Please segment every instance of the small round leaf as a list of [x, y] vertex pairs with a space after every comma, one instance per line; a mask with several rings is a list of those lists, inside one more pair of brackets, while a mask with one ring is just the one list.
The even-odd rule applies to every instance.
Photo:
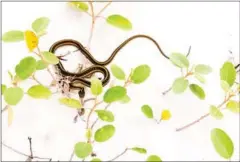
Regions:
[[37, 63], [35, 59], [36, 58], [34, 58], [30, 56], [26, 57], [20, 61], [20, 63], [15, 67], [15, 71], [18, 77], [23, 80], [27, 79], [29, 77], [35, 72]]
[[178, 53], [172, 53], [169, 58], [170, 58], [170, 61], [176, 66], [180, 68], [188, 68], [189, 66], [189, 62], [186, 56], [182, 54]]
[[229, 110], [234, 113], [239, 113], [240, 111], [240, 105], [239, 101], [230, 100], [226, 105], [226, 106], [228, 109]]
[[120, 15], [111, 15], [106, 19], [107, 23], [108, 23], [113, 26], [117, 27], [124, 30], [130, 30], [132, 29], [132, 25], [130, 21], [126, 18]]
[[234, 84], [236, 77], [236, 70], [234, 66], [231, 62], [225, 62], [220, 70], [220, 78], [228, 83], [230, 87]]
[[143, 82], [149, 77], [151, 70], [149, 66], [147, 65], [141, 65], [137, 67], [133, 70], [133, 72], [131, 76], [131, 81], [136, 84], [139, 84]]
[[9, 87], [11, 88], [7, 88], [4, 93], [4, 98], [5, 102], [9, 105], [17, 105], [23, 97], [24, 93], [24, 92], [21, 88], [17, 87]]
[[123, 70], [118, 66], [114, 64], [112, 64], [111, 67], [111, 71], [114, 76], [118, 79], [121, 80], [125, 80], [125, 74]]
[[152, 108], [148, 105], [143, 105], [141, 108], [142, 111], [147, 118], [153, 118], [153, 113]]
[[38, 39], [38, 38], [35, 33], [29, 30], [27, 30], [27, 32], [26, 30], [24, 34], [25, 36], [25, 40], [27, 47], [29, 50], [29, 52], [31, 52], [37, 47], [39, 42]]
[[157, 161], [160, 162], [162, 161], [160, 157], [156, 155], [150, 155], [147, 159], [146, 161], [149, 162]]
[[195, 73], [196, 72], [200, 74], [206, 75], [212, 72], [212, 68], [210, 66], [202, 64], [198, 64], [200, 65], [196, 65], [195, 69]]
[[69, 2], [69, 5], [81, 11], [85, 11], [84, 12], [88, 11], [88, 7], [89, 8], [87, 4], [84, 2], [76, 2], [72, 1], [74, 2]]
[[102, 83], [98, 78], [94, 77], [91, 79], [91, 91], [93, 95], [97, 95], [96, 96], [101, 94], [102, 92], [103, 86], [102, 88]]
[[7, 43], [16, 42], [23, 41], [24, 39], [24, 32], [17, 30], [11, 30], [13, 31], [9, 31], [3, 34], [2, 39], [2, 41]]
[[169, 120], [171, 117], [171, 112], [168, 110], [163, 110], [161, 114], [161, 120]]
[[75, 144], [74, 150], [75, 154], [78, 158], [82, 158], [82, 159], [88, 156], [92, 153], [92, 145], [88, 143], [83, 142], [79, 142]]
[[82, 107], [81, 103], [79, 102], [80, 101], [72, 98], [61, 98], [60, 97], [59, 102], [64, 105], [69, 107], [78, 109]]
[[181, 78], [178, 78], [173, 82], [172, 89], [175, 94], [179, 94], [184, 92], [187, 88], [189, 84], [189, 81], [183, 77], [179, 77]]
[[112, 125], [107, 125], [103, 126], [104, 127], [98, 129], [95, 133], [94, 137], [95, 141], [100, 142], [104, 142], [110, 139], [115, 133], [115, 127]]
[[141, 154], [146, 154], [147, 152], [148, 151], [144, 148], [135, 147], [130, 150], [132, 150]]
[[39, 32], [45, 31], [48, 26], [50, 21], [49, 18], [45, 17], [41, 17], [37, 19], [32, 23], [32, 29], [37, 33], [41, 33]]
[[59, 58], [58, 60], [57, 56], [50, 52], [45, 52], [47, 51], [43, 52], [42, 54], [44, 61], [45, 61], [50, 64], [54, 64], [54, 65], [59, 63]]
[[98, 116], [101, 120], [109, 122], [113, 122], [114, 120], [114, 116], [112, 112], [105, 110], [98, 110], [94, 111], [96, 112]]
[[234, 150], [234, 145], [230, 137], [222, 130], [218, 128], [216, 128], [211, 131], [211, 139], [214, 147], [217, 153], [222, 157], [226, 159], [230, 159], [232, 157]]
[[45, 61], [41, 60], [39, 60], [37, 61], [36, 70], [42, 70], [48, 67], [48, 65]]
[[189, 86], [192, 93], [200, 99], [202, 100], [205, 99], [205, 92], [204, 91], [199, 85], [195, 84], [190, 84], [190, 86]]
[[109, 103], [111, 103], [122, 99], [126, 94], [126, 89], [124, 87], [118, 86], [114, 86], [116, 87], [112, 87], [107, 90], [104, 95], [104, 102]]
[[52, 94], [50, 90], [46, 87], [42, 85], [35, 85], [31, 87], [30, 87], [27, 92], [29, 96], [30, 96], [37, 99], [48, 99], [51, 95]]
[[216, 119], [220, 120], [221, 119], [223, 118], [223, 115], [221, 111], [215, 106], [211, 105], [210, 108], [210, 115]]

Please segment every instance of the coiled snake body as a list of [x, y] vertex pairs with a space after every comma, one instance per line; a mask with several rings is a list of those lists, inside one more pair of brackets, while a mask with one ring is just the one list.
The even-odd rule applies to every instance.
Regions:
[[59, 72], [62, 76], [69, 76], [73, 78], [71, 81], [70, 86], [71, 89], [78, 89], [79, 91], [79, 95], [82, 99], [83, 98], [85, 94], [84, 87], [91, 87], [91, 85], [90, 81], [86, 80], [86, 78], [93, 75], [93, 74], [98, 72], [103, 74], [104, 78], [102, 80], [102, 84], [103, 86], [107, 85], [110, 79], [110, 73], [108, 69], [105, 66], [112, 62], [118, 52], [127, 44], [131, 41], [137, 38], [145, 38], [153, 42], [156, 46], [161, 54], [167, 59], [169, 59], [169, 57], [164, 53], [159, 45], [154, 39], [149, 36], [145, 35], [136, 35], [129, 38], [120, 44], [112, 53], [108, 59], [102, 62], [96, 60], [91, 54], [88, 50], [86, 50], [84, 46], [79, 42], [75, 40], [69, 39], [65, 39], [58, 41], [51, 46], [48, 52], [55, 53], [58, 48], [65, 46], [73, 46], [77, 48], [93, 65], [85, 69], [78, 73], [74, 73], [66, 71], [60, 60], [58, 64], [54, 65], [55, 67]]

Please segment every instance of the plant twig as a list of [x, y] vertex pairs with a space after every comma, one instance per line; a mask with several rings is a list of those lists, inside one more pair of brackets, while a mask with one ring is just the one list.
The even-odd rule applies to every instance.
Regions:
[[43, 85], [35, 76], [34, 73], [31, 78], [33, 80], [37, 82], [38, 84]]
[[7, 110], [9, 105], [6, 105], [1, 111], [1, 113], [5, 112]]
[[7, 148], [11, 150], [16, 153], [29, 158], [32, 159], [38, 159], [47, 160], [51, 161], [53, 159], [49, 158], [45, 158], [36, 156], [32, 156], [32, 157], [26, 154], [11, 147], [7, 145], [2, 142], [2, 145]]
[[[195, 120], [192, 122], [182, 127], [176, 129], [176, 131], [181, 131], [186, 129], [192, 126], [201, 121], [207, 117], [210, 116], [210, 113], [206, 113], [206, 114], [202, 116], [196, 120]], [[228, 102], [233, 96], [234, 95], [231, 95], [227, 97], [222, 103], [217, 106], [217, 108], [220, 108]]]
[[90, 32], [90, 37], [89, 38], [87, 47], [88, 49], [89, 50], [91, 42], [93, 35], [94, 28], [95, 22], [95, 18], [93, 4], [91, 0], [89, 3], [91, 11], [92, 21]]
[[124, 155], [129, 149], [130, 148], [126, 148], [123, 152], [119, 154], [115, 157], [108, 161], [113, 161]]
[[32, 138], [30, 137], [28, 137], [29, 142], [30, 154], [30, 158], [34, 157], [33, 156], [32, 145], [32, 140], [31, 142]]
[[71, 162], [73, 158], [74, 154], [74, 148], [70, 157], [69, 162]]
[[98, 14], [96, 14], [95, 18], [101, 15], [99, 14], [102, 14], [102, 13], [112, 2], [113, 1], [109, 1], [98, 13]]

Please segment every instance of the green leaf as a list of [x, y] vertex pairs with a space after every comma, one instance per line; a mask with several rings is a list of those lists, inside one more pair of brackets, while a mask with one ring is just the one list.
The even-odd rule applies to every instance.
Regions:
[[80, 101], [72, 98], [61, 98], [60, 97], [59, 102], [64, 105], [69, 107], [78, 109], [82, 107], [81, 103], [79, 102]]
[[49, 18], [45, 17], [41, 17], [37, 19], [32, 23], [32, 28], [37, 34], [41, 32], [45, 31], [48, 26], [50, 21]]
[[97, 158], [95, 158], [90, 161], [92, 162], [101, 162], [101, 159]]
[[94, 111], [96, 112], [98, 116], [101, 120], [109, 122], [113, 122], [114, 120], [114, 116], [112, 112], [105, 110], [98, 110]]
[[211, 134], [211, 139], [214, 147], [217, 153], [222, 157], [226, 159], [230, 159], [232, 157], [234, 150], [234, 145], [230, 137], [222, 130], [218, 128], [214, 128], [216, 129], [212, 129]]
[[115, 133], [115, 127], [112, 125], [107, 125], [103, 126], [104, 127], [98, 129], [95, 133], [94, 137], [95, 141], [100, 142], [104, 142], [110, 139]]
[[126, 89], [124, 87], [118, 86], [114, 86], [116, 87], [112, 87], [107, 90], [104, 95], [104, 102], [109, 103], [111, 103], [122, 99], [126, 94]]
[[39, 99], [48, 99], [51, 95], [52, 94], [50, 90], [46, 87], [42, 85], [35, 85], [31, 87], [30, 87], [27, 92], [28, 95], [34, 98]]
[[148, 105], [143, 105], [141, 108], [142, 111], [147, 118], [153, 118], [153, 113], [152, 108]]
[[8, 70], [8, 74], [11, 80], [13, 79], [13, 74], [11, 73], [12, 72]]
[[196, 65], [195, 69], [195, 73], [196, 72], [200, 74], [206, 75], [212, 72], [212, 68], [210, 66], [202, 64], [198, 64], [200, 65]]
[[82, 159], [88, 156], [92, 153], [92, 145], [89, 143], [81, 142], [79, 142], [75, 144], [74, 151], [76, 155], [78, 158], [82, 158]]
[[223, 115], [221, 111], [215, 106], [211, 105], [210, 108], [210, 115], [216, 119], [220, 120], [221, 119], [223, 118]]
[[70, 5], [75, 8], [81, 11], [85, 11], [84, 12], [88, 11], [89, 7], [88, 6], [85, 2], [69, 2]]
[[133, 72], [131, 76], [131, 81], [136, 84], [139, 84], [143, 82], [149, 77], [151, 70], [149, 66], [147, 65], [141, 65], [137, 67], [133, 70]]
[[114, 64], [112, 64], [111, 67], [112, 74], [118, 79], [121, 80], [125, 80], [125, 74], [123, 70], [118, 66]]
[[135, 147], [131, 149], [134, 151], [142, 154], [146, 154], [147, 152], [148, 151], [144, 148]]
[[132, 25], [130, 21], [126, 18], [120, 15], [111, 15], [106, 19], [107, 23], [108, 23], [113, 26], [116, 27], [117, 27], [124, 30], [130, 30], [132, 29]]
[[157, 161], [160, 162], [162, 161], [160, 157], [156, 155], [150, 155], [147, 159], [146, 161], [149, 162]]
[[178, 53], [172, 53], [169, 58], [170, 58], [170, 61], [176, 66], [180, 68], [188, 68], [189, 66], [189, 62], [186, 56], [182, 54]]
[[220, 82], [221, 88], [225, 91], [223, 92], [228, 92], [230, 90], [230, 86], [229, 86], [228, 82], [227, 82], [223, 80], [221, 80], [221, 84]]
[[16, 64], [15, 71], [16, 73], [19, 78], [23, 80], [27, 79], [29, 77], [35, 72], [37, 63], [35, 59], [36, 58], [34, 58], [30, 56], [23, 58], [17, 66]]
[[239, 113], [240, 111], [240, 103], [238, 101], [230, 100], [226, 105], [226, 106], [228, 109], [229, 110], [234, 113]]
[[225, 62], [220, 70], [220, 78], [228, 83], [230, 87], [234, 84], [236, 77], [236, 70], [234, 66], [231, 62]]
[[190, 86], [189, 86], [192, 93], [198, 97], [198, 98], [202, 100], [205, 99], [205, 92], [204, 91], [199, 85], [195, 84], [190, 84]]
[[2, 39], [2, 41], [7, 43], [16, 42], [23, 41], [24, 39], [24, 32], [17, 30], [11, 30], [13, 31], [9, 31], [3, 34]]
[[23, 98], [24, 92], [21, 88], [17, 87], [9, 87], [11, 88], [7, 88], [4, 93], [4, 98], [5, 102], [9, 105], [17, 105], [21, 100]]
[[4, 84], [2, 84], [1, 87], [1, 94], [5, 94], [4, 93], [7, 88], [8, 87]]
[[181, 78], [178, 78], [173, 82], [172, 89], [174, 93], [179, 94], [184, 92], [187, 88], [189, 84], [189, 81], [183, 77], [179, 77]]
[[85, 134], [87, 139], [90, 140], [92, 136], [92, 130], [91, 129], [87, 129], [86, 134]]
[[39, 60], [37, 61], [36, 70], [42, 70], [48, 67], [48, 65], [45, 61], [41, 60]]
[[54, 64], [54, 65], [59, 63], [59, 60], [56, 55], [50, 52], [45, 51], [45, 52], [42, 53], [42, 55], [45, 62], [46, 60], [46, 63], [53, 64]]
[[124, 104], [130, 102], [131, 101], [130, 97], [126, 94], [120, 101], [120, 103]]
[[206, 81], [205, 78], [201, 75], [197, 73], [194, 73], [194, 76], [199, 82], [203, 84], [207, 82]]
[[91, 79], [91, 91], [93, 95], [97, 95], [96, 96], [101, 94], [102, 92], [103, 86], [102, 88], [102, 83], [98, 78], [94, 77]]

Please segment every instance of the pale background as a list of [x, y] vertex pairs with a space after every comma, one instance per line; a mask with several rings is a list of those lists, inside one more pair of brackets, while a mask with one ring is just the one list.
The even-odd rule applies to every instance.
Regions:
[[[109, 108], [115, 113], [116, 135], [105, 143], [95, 145], [95, 151], [102, 160], [109, 160], [121, 152], [127, 147], [139, 146], [148, 149], [148, 155], [153, 154], [159, 155], [165, 161], [175, 160], [179, 161], [200, 160], [224, 160], [215, 152], [210, 139], [210, 132], [212, 128], [221, 128], [229, 134], [235, 145], [235, 150], [232, 160], [239, 160], [239, 115], [224, 111], [224, 120], [218, 121], [210, 117], [192, 127], [181, 132], [175, 132], [175, 129], [196, 119], [207, 112], [210, 104], [220, 104], [223, 99], [223, 93], [219, 84], [219, 70], [222, 65], [230, 56], [228, 50], [232, 51], [235, 58], [235, 63], [239, 62], [239, 8], [238, 3], [211, 3], [195, 2], [191, 3], [183, 2], [176, 3], [152, 2], [115, 2], [103, 13], [104, 17], [110, 14], [121, 14], [130, 19], [133, 24], [133, 30], [128, 33], [108, 25], [102, 18], [97, 21], [91, 46], [91, 51], [98, 60], [105, 60], [119, 44], [130, 36], [137, 34], [148, 34], [158, 41], [166, 53], [177, 52], [186, 53], [190, 44], [192, 48], [190, 60], [193, 64], [201, 63], [211, 65], [214, 70], [207, 78], [207, 84], [203, 86], [207, 94], [206, 100], [202, 101], [193, 96], [189, 90], [181, 96], [170, 93], [166, 96], [162, 96], [161, 92], [167, 89], [180, 74], [179, 70], [161, 56], [155, 46], [150, 41], [143, 39], [135, 40], [124, 48], [114, 60], [113, 63], [118, 64], [128, 73], [131, 68], [141, 64], [149, 64], [152, 70], [150, 78], [141, 85], [131, 85], [128, 89], [128, 93], [132, 100], [128, 105], [115, 104]], [[54, 95], [50, 100], [35, 100], [26, 96], [14, 109], [14, 120], [12, 126], [7, 127], [7, 112], [2, 117], [2, 138], [3, 142], [25, 153], [29, 153], [28, 135], [33, 138], [33, 149], [36, 156], [50, 157], [54, 160], [68, 160], [72, 151], [74, 144], [79, 141], [84, 141], [85, 125], [81, 122], [74, 124], [72, 120], [76, 113], [73, 109], [58, 105], [59, 95]], [[62, 38], [72, 38], [78, 40], [86, 46], [89, 35], [91, 19], [88, 15], [74, 11], [67, 6], [65, 2], [18, 2], [3, 2], [3, 14], [2, 31], [5, 32], [14, 29], [25, 30], [31, 28], [31, 22], [38, 17], [45, 16], [51, 19], [47, 35], [41, 38], [39, 47], [43, 50], [48, 50], [52, 43]], [[24, 42], [11, 44], [3, 43], [2, 60], [3, 83], [10, 85], [7, 70], [14, 71], [15, 66], [21, 58], [29, 55]], [[152, 106], [155, 116], [159, 117], [162, 109], [170, 109], [172, 113], [172, 119], [158, 124], [144, 117], [140, 109], [143, 104], [148, 104]], [[2, 160], [25, 160], [26, 158], [3, 147]], [[117, 160], [145, 160], [148, 156], [133, 152], [129, 152]], [[37, 76], [43, 83], [49, 83], [50, 77], [46, 72], [39, 72]], [[74, 69], [79, 61], [74, 57], [69, 68]], [[23, 85], [25, 92], [34, 82], [30, 81]], [[100, 3], [95, 5], [97, 9], [101, 8], [105, 3]], [[102, 121], [100, 125], [106, 124]], [[78, 160], [75, 156], [74, 160]]]

